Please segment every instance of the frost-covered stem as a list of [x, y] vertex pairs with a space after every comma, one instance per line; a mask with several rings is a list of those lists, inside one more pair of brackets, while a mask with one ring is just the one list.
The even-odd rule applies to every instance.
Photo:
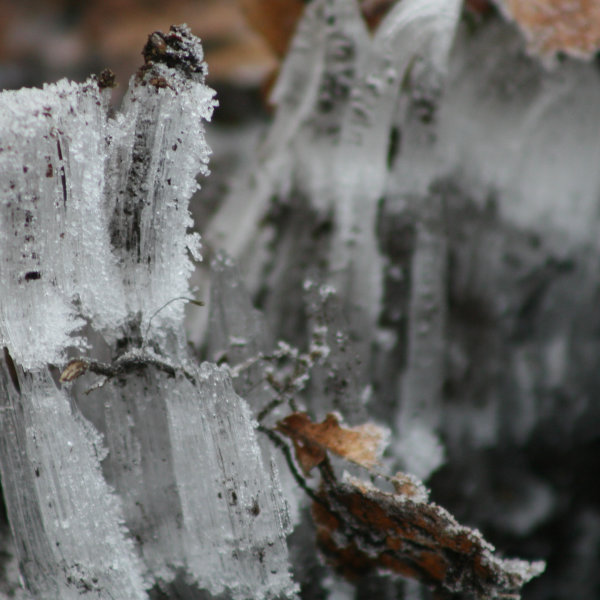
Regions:
[[[146, 599], [142, 566], [123, 527], [122, 509], [102, 476], [100, 462], [105, 454], [98, 434], [72, 405], [72, 398], [55, 380], [50, 365], [61, 361], [67, 346], [83, 348], [84, 340], [72, 332], [83, 325], [82, 314], [103, 324], [110, 311], [115, 319], [123, 315], [122, 309], [115, 308], [111, 274], [114, 267], [104, 240], [106, 220], [98, 208], [102, 187], [105, 141], [107, 99], [93, 80], [79, 86], [64, 81], [48, 89], [4, 93], [0, 101], [1, 173], [0, 235], [3, 239], [0, 257], [0, 344], [5, 347], [0, 389], [3, 407], [0, 416], [0, 435], [3, 441], [0, 463], [6, 505], [25, 582], [34, 597], [52, 600], [78, 598], [83, 591], [95, 592], [98, 598]], [[90, 285], [92, 277], [103, 287]]]

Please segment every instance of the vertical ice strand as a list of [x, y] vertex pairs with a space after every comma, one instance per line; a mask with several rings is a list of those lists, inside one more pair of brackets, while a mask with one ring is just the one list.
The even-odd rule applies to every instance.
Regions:
[[[2, 240], [0, 255], [0, 335], [4, 353], [0, 377], [2, 451], [0, 457], [3, 489], [21, 569], [26, 585], [35, 598], [62, 599], [78, 598], [84, 590], [98, 598], [145, 599], [146, 595], [142, 566], [124, 527], [121, 505], [102, 477], [100, 462], [105, 454], [99, 434], [73, 408], [68, 392], [56, 384], [56, 364], [64, 363], [66, 347], [85, 348], [86, 343], [79, 331], [85, 319], [96, 320], [100, 328], [123, 317], [121, 292], [108, 244], [106, 223], [100, 210], [105, 148], [107, 99], [93, 79], [80, 86], [63, 81], [43, 89], [4, 93], [0, 99], [1, 165], [0, 233]], [[95, 292], [88, 283], [91, 274], [104, 282]]]
[[[446, 344], [447, 252], [446, 213], [444, 191], [437, 186], [439, 167], [436, 151], [436, 115], [443, 98], [451, 47], [458, 23], [460, 7], [458, 3], [442, 2], [410, 6], [399, 7], [397, 21], [399, 43], [410, 58], [407, 63], [397, 112], [387, 126], [390, 132], [394, 130], [402, 139], [402, 151], [387, 154], [388, 173], [383, 194], [385, 201], [382, 219], [392, 218], [412, 224], [411, 258], [404, 274], [410, 281], [406, 313], [405, 359], [398, 389], [399, 403], [396, 426], [397, 435], [396, 454], [401, 460], [402, 468], [425, 479], [444, 461], [444, 450], [439, 437], [442, 417], [442, 390], [445, 378]], [[400, 33], [405, 27], [414, 28], [418, 21], [420, 34], [417, 42]]]
[[[308, 5], [272, 95], [278, 109], [252, 176], [245, 186], [237, 185], [205, 232], [217, 247], [224, 247], [243, 267], [252, 262], [248, 282], [252, 292], [260, 287], [267, 321], [287, 340], [300, 345], [306, 341], [297, 333], [311, 310], [302, 291], [305, 285], [330, 285], [337, 295], [338, 310], [346, 324], [346, 335], [359, 361], [355, 366], [358, 394], [367, 397], [375, 357], [371, 347], [385, 345], [386, 332], [380, 333], [386, 263], [377, 231], [383, 198], [389, 193], [399, 195], [390, 180], [400, 181], [407, 196], [413, 179], [391, 173], [388, 161], [394, 142], [393, 133], [412, 127], [428, 101], [432, 110], [438, 101], [450, 48], [459, 18], [460, 2], [402, 2], [390, 10], [371, 39], [356, 3], [322, 0]], [[436, 349], [430, 359], [440, 364], [444, 310], [440, 310], [427, 342], [413, 336], [410, 346], [414, 355]], [[432, 390], [403, 391], [403, 404], [419, 403], [417, 395], [439, 405], [439, 390], [431, 396]], [[443, 248], [439, 256], [427, 258], [419, 251], [417, 275], [428, 269], [423, 261], [435, 262], [439, 271], [444, 265]], [[441, 206], [423, 207], [421, 221], [442, 220]], [[418, 358], [411, 359], [410, 386], [414, 387]], [[246, 245], [244, 236], [252, 221], [257, 232]], [[434, 424], [422, 425], [435, 443]], [[420, 199], [430, 182], [412, 191]], [[350, 416], [359, 399], [347, 398]], [[437, 286], [439, 273], [424, 274]], [[239, 222], [235, 235], [224, 223]], [[372, 404], [391, 403], [374, 395]], [[439, 389], [442, 372], [432, 378]], [[421, 86], [419, 98], [409, 99], [418, 93], [412, 87]], [[411, 102], [420, 109], [406, 111]], [[433, 291], [439, 303], [441, 288]], [[385, 347], [376, 354], [385, 358]], [[424, 328], [415, 322], [411, 330]], [[424, 300], [414, 298], [413, 307]], [[390, 382], [377, 382], [384, 389]], [[254, 210], [254, 221], [246, 216]], [[428, 412], [423, 405], [417, 412]]]

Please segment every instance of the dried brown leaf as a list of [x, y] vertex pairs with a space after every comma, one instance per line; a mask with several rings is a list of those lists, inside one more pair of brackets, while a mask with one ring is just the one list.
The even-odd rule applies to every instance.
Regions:
[[375, 425], [369, 423], [354, 427], [343, 427], [338, 416], [332, 413], [328, 414], [322, 423], [313, 423], [307, 414], [298, 412], [290, 415], [277, 424], [277, 429], [286, 435], [293, 441], [297, 459], [306, 475], [316, 466], [325, 459], [327, 450], [365, 468], [372, 468], [377, 464], [386, 436], [386, 431]]
[[491, 8], [490, 0], [465, 0], [465, 8], [473, 13], [480, 14], [485, 14], [491, 11], [492, 7]]
[[89, 367], [89, 362], [79, 359], [75, 359], [70, 361], [62, 372], [59, 379], [60, 382], [68, 382], [72, 381], [77, 378], [81, 375], [86, 372]]
[[[519, 598], [520, 589], [527, 581], [544, 571], [544, 563], [500, 559], [494, 555], [494, 549], [477, 531], [461, 525], [443, 508], [429, 501], [429, 494], [422, 482], [412, 475], [399, 473], [387, 480], [393, 484], [395, 493], [383, 491], [371, 484], [347, 475], [339, 483], [330, 468], [322, 469], [323, 481], [320, 490], [314, 498], [313, 511], [319, 546], [333, 567], [351, 581], [373, 570], [384, 570], [420, 581], [440, 592], [460, 593], [473, 598]], [[328, 451], [369, 469], [376, 465], [385, 434], [382, 429], [370, 424], [349, 428], [340, 424], [340, 417], [330, 413], [322, 423], [313, 423], [306, 413], [293, 413], [278, 423], [277, 429], [293, 441], [298, 461], [306, 474], [325, 461]]]
[[429, 501], [427, 491], [417, 478], [399, 473], [394, 479], [400, 493], [383, 492], [371, 484], [348, 476], [341, 483], [331, 479], [323, 483], [313, 509], [319, 545], [331, 564], [346, 577], [354, 579], [372, 570], [382, 569], [419, 580], [434, 589], [479, 598], [519, 598], [520, 589], [527, 581], [543, 572], [545, 563], [500, 559], [493, 554], [494, 548], [484, 540], [479, 532], [461, 525], [443, 508]]
[[370, 30], [372, 31], [376, 30], [379, 24], [397, 0], [360, 0], [361, 11], [365, 19]]
[[517, 22], [528, 40], [531, 50], [542, 56], [551, 56], [560, 51], [579, 58], [591, 58], [600, 47], [600, 2], [596, 0], [502, 0], [499, 4], [508, 15]]

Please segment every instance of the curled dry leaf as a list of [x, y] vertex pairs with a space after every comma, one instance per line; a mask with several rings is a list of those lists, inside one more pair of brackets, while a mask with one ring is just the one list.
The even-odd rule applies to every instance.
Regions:
[[399, 473], [395, 478], [402, 493], [383, 492], [371, 484], [346, 475], [342, 483], [331, 479], [324, 482], [313, 506], [313, 515], [316, 523], [319, 546], [333, 566], [347, 578], [354, 579], [372, 570], [381, 569], [419, 580], [439, 592], [461, 593], [465, 598], [519, 598], [521, 586], [544, 571], [545, 563], [500, 559], [493, 554], [494, 548], [484, 540], [479, 532], [461, 525], [443, 508], [429, 501], [426, 489], [416, 478]]
[[600, 47], [600, 2], [596, 0], [497, 0], [504, 12], [517, 22], [528, 40], [531, 50], [543, 56], [551, 56], [559, 52], [582, 58], [591, 58]]
[[77, 378], [88, 370], [89, 366], [89, 362], [79, 359], [75, 359], [70, 361], [62, 372], [59, 379], [60, 382], [68, 382], [72, 381]]
[[343, 427], [340, 423], [340, 417], [332, 413], [328, 414], [322, 423], [313, 423], [307, 414], [298, 412], [290, 415], [277, 424], [277, 429], [289, 437], [293, 441], [296, 456], [305, 475], [325, 460], [327, 450], [354, 463], [369, 469], [377, 465], [380, 456], [387, 437], [387, 431], [377, 426], [369, 423], [354, 427]]
[[460, 593], [466, 598], [519, 598], [520, 587], [544, 571], [545, 563], [500, 559], [494, 555], [494, 548], [484, 540], [479, 532], [461, 525], [443, 508], [429, 501], [429, 494], [422, 482], [412, 475], [401, 473], [387, 479], [394, 487], [394, 493], [382, 491], [370, 483], [346, 475], [340, 483], [326, 462], [328, 451], [371, 470], [376, 464], [387, 433], [381, 428], [368, 424], [350, 428], [342, 426], [338, 416], [330, 413], [322, 423], [313, 423], [306, 413], [293, 413], [278, 423], [277, 429], [293, 441], [297, 459], [306, 475], [315, 466], [322, 466], [323, 481], [318, 493], [314, 496], [313, 511], [319, 546], [333, 567], [349, 579], [355, 579], [372, 570], [382, 570], [419, 580], [440, 593]]

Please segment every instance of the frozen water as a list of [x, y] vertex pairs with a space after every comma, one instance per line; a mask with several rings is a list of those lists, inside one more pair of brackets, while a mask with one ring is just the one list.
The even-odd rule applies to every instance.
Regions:
[[[3, 289], [0, 317], [0, 343], [9, 347], [13, 358], [25, 368], [40, 367], [49, 362], [59, 363], [67, 346], [85, 346], [82, 337], [70, 335], [84, 323], [83, 318], [94, 319], [99, 328], [114, 326], [125, 317], [123, 297], [116, 278], [115, 263], [108, 244], [107, 220], [101, 210], [106, 150], [107, 98], [92, 80], [80, 86], [64, 80], [41, 90], [27, 90], [3, 93], [0, 102], [0, 144], [1, 196], [0, 229], [2, 236], [0, 259], [0, 279]], [[102, 279], [106, 284], [99, 288], [90, 286], [90, 277]]]
[[460, 2], [441, 0], [432, 2], [402, 2], [393, 8], [380, 25], [357, 78], [342, 126], [339, 154], [336, 162], [334, 174], [336, 184], [335, 207], [336, 226], [333, 241], [330, 268], [340, 294], [349, 299], [350, 306], [357, 306], [367, 317], [367, 323], [359, 322], [358, 327], [375, 327], [381, 308], [383, 266], [375, 235], [378, 204], [383, 194], [387, 173], [388, 142], [393, 119], [395, 115], [402, 81], [418, 61], [424, 61], [428, 70], [436, 72], [443, 69], [458, 20]]
[[280, 491], [277, 470], [263, 465], [249, 408], [246, 403], [235, 394], [226, 368], [221, 369], [205, 362], [194, 374], [197, 380], [196, 386], [182, 377], [175, 385], [168, 385], [164, 392], [168, 399], [168, 425], [173, 447], [173, 466], [182, 509], [183, 531], [188, 567], [202, 586], [217, 594], [227, 590], [235, 599], [256, 598], [294, 597], [296, 589], [290, 578], [285, 535], [291, 530], [286, 506]]
[[[198, 187], [195, 176], [199, 172], [206, 175], [210, 151], [205, 142], [202, 121], [210, 118], [214, 105], [214, 92], [199, 82], [189, 81], [176, 70], [156, 63], [140, 82], [133, 80], [125, 99], [123, 111], [110, 124], [109, 135], [111, 139], [107, 171], [107, 185], [104, 196], [106, 214], [110, 216], [111, 242], [119, 261], [130, 314], [141, 313], [142, 330], [146, 329], [151, 317], [154, 336], [163, 323], [179, 323], [183, 314], [183, 304], [173, 302], [156, 314], [157, 310], [174, 298], [187, 293], [192, 264], [185, 255], [188, 248], [194, 259], [199, 259], [199, 240], [196, 234], [184, 235], [192, 223], [187, 206], [188, 200]], [[153, 84], [168, 79], [170, 85]]]
[[[232, 367], [234, 390], [245, 399], [256, 417], [272, 402], [274, 391], [265, 378], [266, 364], [259, 356], [272, 353], [274, 346], [263, 315], [253, 306], [249, 292], [241, 278], [237, 267], [232, 259], [220, 251], [211, 262], [211, 293], [209, 307], [209, 323], [208, 356], [213, 360], [222, 360]], [[291, 523], [296, 524], [299, 518], [299, 505], [305, 502], [306, 498], [298, 488], [297, 483], [292, 476], [282, 454], [278, 452], [274, 457], [272, 441], [261, 433], [258, 441], [265, 462], [275, 461], [279, 468], [280, 485], [287, 503]], [[289, 407], [283, 406], [266, 416], [265, 422], [269, 425], [289, 412]]]
[[[263, 315], [253, 307], [251, 296], [232, 259], [220, 251], [211, 262], [211, 274], [210, 315], [208, 331], [208, 355], [213, 361], [226, 360], [232, 367], [253, 357], [258, 357], [259, 353], [269, 351], [273, 345]], [[253, 384], [249, 382], [247, 392], [251, 391]]]
[[19, 378], [20, 389], [15, 389], [3, 367], [1, 373], [1, 396], [4, 400], [0, 417], [2, 446], [1, 467], [3, 488], [12, 527], [15, 536], [22, 574], [31, 593], [37, 598], [52, 600], [74, 599], [87, 592], [100, 599], [119, 598], [141, 600], [147, 598], [142, 566], [131, 542], [126, 536], [120, 502], [105, 483], [100, 471], [101, 441], [71, 409], [67, 394], [57, 388], [47, 372], [35, 372]]

